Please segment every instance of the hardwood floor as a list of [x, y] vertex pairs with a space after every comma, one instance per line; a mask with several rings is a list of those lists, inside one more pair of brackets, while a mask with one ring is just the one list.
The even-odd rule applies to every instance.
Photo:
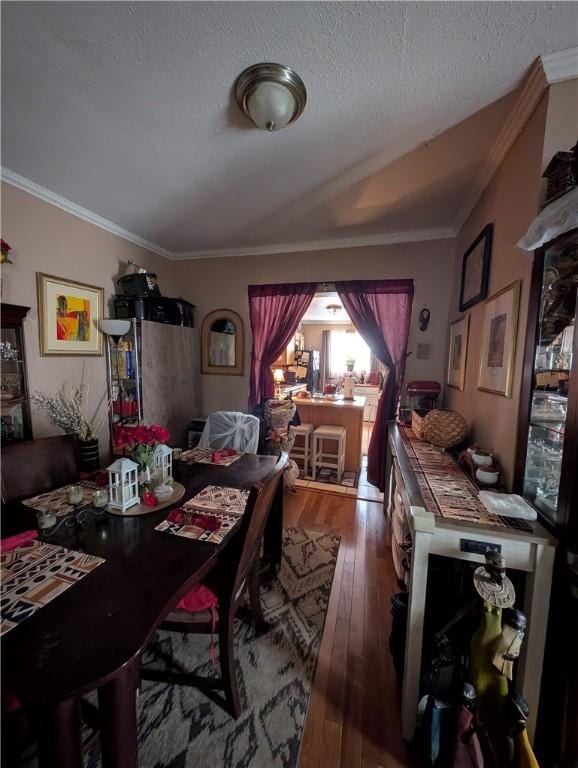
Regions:
[[390, 616], [390, 596], [396, 589], [392, 563], [386, 546], [385, 521], [381, 504], [301, 489], [285, 496], [284, 525], [336, 532], [341, 536], [341, 544], [302, 744], [299, 768], [405, 768], [413, 765], [400, 734], [400, 706], [396, 679], [388, 648]]

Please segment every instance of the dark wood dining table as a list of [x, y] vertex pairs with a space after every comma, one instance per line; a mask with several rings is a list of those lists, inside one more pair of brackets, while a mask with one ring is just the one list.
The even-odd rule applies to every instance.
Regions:
[[[91, 516], [88, 526], [63, 537], [57, 534], [46, 541], [104, 558], [106, 562], [1, 638], [3, 685], [10, 689], [31, 713], [38, 736], [40, 768], [77, 768], [82, 765], [79, 696], [98, 689], [99, 721], [103, 768], [137, 768], [137, 741], [136, 698], [141, 655], [166, 615], [191, 588], [201, 581], [220, 558], [226, 558], [227, 540], [217, 546], [153, 530], [171, 511], [166, 509], [139, 517]], [[208, 484], [245, 488], [264, 479], [274, 467], [278, 457], [246, 454], [229, 467], [176, 462], [174, 475], [186, 488], [181, 504]], [[280, 564], [282, 541], [282, 487], [280, 483], [265, 533], [264, 554], [273, 570]], [[4, 537], [36, 526], [34, 511], [15, 502], [2, 508], [2, 533]]]

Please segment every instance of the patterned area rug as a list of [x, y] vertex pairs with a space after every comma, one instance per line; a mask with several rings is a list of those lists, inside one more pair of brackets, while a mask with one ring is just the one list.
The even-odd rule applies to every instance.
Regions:
[[[331, 484], [347, 486], [348, 487], [357, 487], [359, 479], [358, 473], [351, 471], [344, 471], [342, 474], [342, 478], [340, 483], [338, 482], [336, 470], [324, 467], [317, 471], [315, 481]], [[299, 479], [306, 479], [311, 480], [314, 479], [310, 476], [305, 477], [302, 469], [300, 469]]]
[[[243, 711], [237, 722], [195, 689], [144, 681], [138, 703], [139, 763], [144, 768], [296, 768], [312, 680], [314, 675], [340, 541], [340, 537], [289, 527], [284, 532], [283, 560], [278, 577], [263, 586], [262, 596], [265, 618], [273, 627], [264, 635], [256, 636], [251, 627], [237, 620], [235, 631], [235, 655], [237, 660], [239, 687]], [[211, 674], [209, 655], [209, 637], [159, 632], [144, 662], [160, 667], [167, 662], [204, 675]], [[87, 768], [100, 767], [99, 751], [96, 747], [90, 754], [86, 763]]]

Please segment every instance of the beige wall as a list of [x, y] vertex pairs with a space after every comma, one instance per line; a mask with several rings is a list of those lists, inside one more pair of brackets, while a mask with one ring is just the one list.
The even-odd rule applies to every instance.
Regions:
[[[184, 297], [198, 305], [199, 323], [208, 312], [218, 308], [228, 308], [237, 311], [244, 320], [246, 333], [245, 372], [243, 377], [202, 375], [203, 408], [206, 413], [218, 409], [246, 409], [248, 399], [250, 354], [252, 341], [249, 323], [247, 290], [249, 284], [310, 281], [318, 282], [351, 279], [413, 278], [415, 282], [414, 310], [408, 348], [414, 351], [407, 364], [408, 378], [433, 378], [442, 382], [445, 363], [448, 310], [454, 249], [453, 240], [439, 241], [275, 255], [198, 260], [176, 263], [176, 278]], [[431, 309], [431, 321], [427, 333], [420, 332], [417, 325], [417, 316], [424, 303]], [[417, 341], [431, 343], [431, 360], [417, 361], [415, 352]]]
[[546, 167], [556, 152], [561, 151], [566, 151], [573, 147], [578, 139], [578, 78], [565, 81], [555, 84], [549, 88], [547, 114], [544, 139], [542, 168]]
[[309, 346], [315, 350], [321, 350], [322, 336], [323, 331], [340, 330], [346, 330], [352, 327], [350, 324], [334, 324], [312, 323], [303, 323], [304, 343], [306, 348]]
[[517, 248], [516, 244], [538, 211], [543, 144], [548, 102], [546, 95], [542, 100], [459, 233], [457, 240], [457, 253], [450, 313], [452, 321], [459, 317], [458, 300], [462, 261], [461, 256], [486, 224], [494, 222], [494, 236], [490, 270], [489, 297], [518, 279], [522, 281], [521, 299], [512, 398], [507, 398], [477, 390], [480, 358], [481, 332], [484, 301], [469, 309], [470, 325], [465, 387], [464, 392], [447, 387], [445, 401], [447, 406], [462, 413], [471, 425], [474, 440], [497, 454], [504, 470], [504, 479], [507, 486], [511, 486], [516, 452], [516, 434], [532, 260], [530, 256]]
[[[106, 303], [114, 293], [115, 280], [125, 263], [131, 259], [157, 272], [161, 289], [165, 295], [171, 295], [174, 289], [173, 276], [174, 263], [151, 253], [10, 185], [2, 183], [2, 236], [12, 247], [12, 263], [2, 267], [2, 301], [31, 307], [24, 328], [26, 353], [30, 390], [54, 392], [66, 382], [79, 382], [84, 362], [86, 369], [86, 380], [90, 383], [89, 412], [92, 412], [106, 388], [105, 357], [41, 357], [39, 349], [38, 317], [36, 287], [36, 272], [43, 272], [104, 287]], [[34, 437], [61, 433], [45, 419], [44, 414], [32, 411]], [[108, 442], [108, 428], [101, 438], [101, 447], [106, 450]]]

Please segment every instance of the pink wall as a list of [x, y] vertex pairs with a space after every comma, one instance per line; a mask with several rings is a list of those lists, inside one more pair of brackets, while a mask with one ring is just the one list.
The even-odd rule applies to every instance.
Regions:
[[522, 281], [522, 286], [512, 398], [508, 398], [477, 390], [481, 348], [481, 330], [484, 301], [469, 309], [470, 325], [465, 387], [463, 391], [447, 387], [445, 401], [447, 406], [463, 414], [471, 426], [473, 440], [496, 453], [503, 467], [505, 484], [509, 487], [512, 483], [516, 449], [516, 435], [532, 258], [515, 245], [537, 213], [539, 205], [541, 165], [548, 99], [545, 95], [460, 231], [457, 240], [457, 257], [454, 269], [453, 290], [450, 311], [450, 322], [460, 317], [458, 302], [462, 263], [462, 255], [486, 224], [494, 222], [494, 233], [490, 272], [489, 297], [518, 279]]
[[[2, 267], [2, 301], [31, 307], [25, 323], [25, 342], [30, 391], [54, 392], [66, 382], [76, 382], [80, 380], [83, 362], [86, 368], [86, 381], [90, 383], [89, 412], [93, 411], [106, 388], [105, 357], [41, 357], [39, 350], [38, 318], [36, 288], [36, 272], [43, 272], [104, 287], [106, 303], [114, 293], [115, 280], [123, 266], [130, 259], [157, 272], [162, 292], [170, 296], [174, 290], [173, 263], [3, 182], [1, 189], [2, 236], [12, 246], [13, 262]], [[43, 414], [33, 411], [33, 427], [34, 437], [58, 434], [59, 430], [46, 420]], [[108, 428], [101, 438], [102, 449], [108, 447]]]

